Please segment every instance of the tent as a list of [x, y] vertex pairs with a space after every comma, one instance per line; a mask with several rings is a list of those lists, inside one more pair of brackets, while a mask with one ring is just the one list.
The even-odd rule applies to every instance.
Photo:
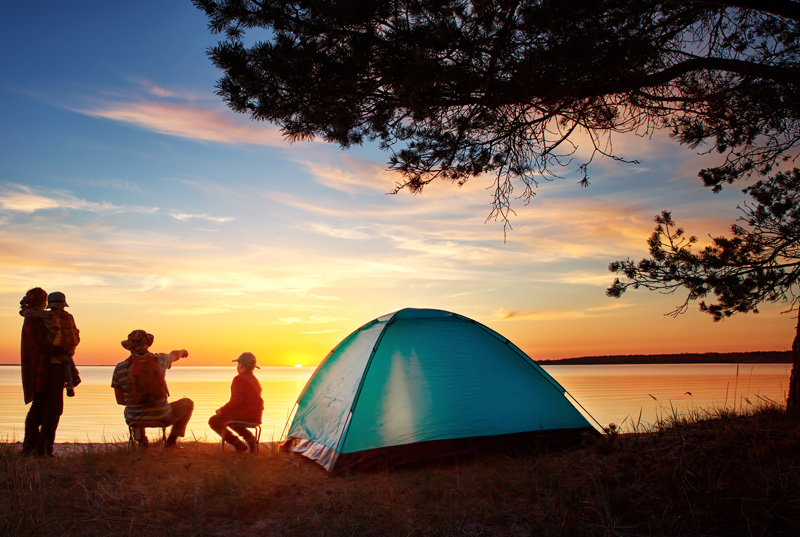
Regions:
[[566, 396], [564, 388], [522, 351], [505, 338], [482, 324], [461, 315], [440, 310], [408, 308], [373, 319], [349, 335], [331, 351], [309, 379], [297, 401], [294, 416], [282, 448], [314, 460], [331, 473], [347, 468], [394, 465], [473, 449], [480, 445], [519, 445], [533, 438], [579, 438], [584, 431], [598, 433]]

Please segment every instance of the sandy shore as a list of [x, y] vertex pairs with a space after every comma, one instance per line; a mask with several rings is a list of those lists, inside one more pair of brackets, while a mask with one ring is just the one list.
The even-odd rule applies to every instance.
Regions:
[[[127, 450], [127, 442], [88, 443], [54, 443], [54, 452], [55, 456], [82, 453], [89, 450], [96, 451], [102, 450], [117, 451], [123, 452]], [[10, 448], [16, 452], [22, 452], [22, 442], [6, 442], [0, 444], [4, 448]], [[187, 443], [196, 444], [201, 444], [211, 446], [218, 446], [218, 442], [198, 442], [190, 439]], [[273, 442], [261, 442], [260, 447], [261, 450], [271, 450]], [[227, 450], [232, 449], [228, 446]], [[177, 444], [180, 446], [181, 442]]]
[[[115, 449], [125, 450], [127, 446], [127, 442], [119, 442], [115, 443], [54, 443], [54, 454], [57, 455], [80, 453], [88, 449], [102, 449], [117, 450]], [[14, 442], [12, 443], [2, 443], [0, 446], [4, 447], [10, 447], [12, 450], [22, 452], [22, 442]]]

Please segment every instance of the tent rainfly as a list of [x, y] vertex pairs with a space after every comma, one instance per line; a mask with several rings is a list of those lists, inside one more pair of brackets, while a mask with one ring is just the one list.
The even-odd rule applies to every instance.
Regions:
[[342, 340], [316, 369], [297, 400], [295, 414], [282, 449], [313, 459], [330, 473], [352, 468], [382, 467], [472, 450], [479, 446], [497, 448], [546, 439], [576, 440], [585, 432], [598, 433], [566, 396], [565, 389], [527, 355], [505, 338], [482, 324], [461, 315], [440, 310], [407, 308], [372, 320]]

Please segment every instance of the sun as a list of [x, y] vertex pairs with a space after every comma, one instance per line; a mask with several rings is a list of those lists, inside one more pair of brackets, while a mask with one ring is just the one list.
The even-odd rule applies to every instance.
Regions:
[[299, 364], [295, 364], [294, 367], [297, 368], [302, 368], [303, 366], [304, 365], [297, 363]]

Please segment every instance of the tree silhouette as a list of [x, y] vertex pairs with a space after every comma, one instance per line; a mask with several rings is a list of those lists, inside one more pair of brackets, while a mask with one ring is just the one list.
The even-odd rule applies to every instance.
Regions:
[[[726, 155], [722, 164], [699, 172], [705, 184], [715, 189], [751, 173], [766, 174], [800, 145], [800, 3], [790, 0], [670, 1], [632, 0], [192, 0], [208, 16], [210, 29], [225, 36], [208, 54], [224, 74], [217, 84], [218, 93], [233, 110], [279, 125], [289, 141], [320, 137], [345, 148], [371, 139], [389, 152], [389, 167], [400, 172], [397, 188], [418, 192], [438, 177], [461, 184], [474, 176], [489, 174], [495, 177], [493, 216], [507, 219], [515, 198], [528, 202], [540, 180], [558, 176], [564, 166], [582, 172], [581, 186], [588, 185], [590, 163], [598, 154], [618, 160], [630, 160], [613, 152], [612, 135], [631, 132], [646, 136], [665, 128], [681, 143]], [[588, 158], [575, 160], [578, 142], [589, 145]]]
[[[700, 310], [711, 315], [714, 322], [737, 313], [758, 312], [758, 305], [765, 302], [787, 302], [793, 310], [800, 301], [800, 178], [800, 171], [796, 168], [789, 173], [777, 173], [774, 177], [759, 181], [743, 191], [753, 199], [739, 207], [743, 215], [731, 227], [732, 237], [713, 237], [709, 245], [698, 251], [691, 248], [699, 242], [696, 236], [687, 237], [683, 229], [678, 227], [667, 210], [655, 218], [657, 226], [648, 240], [650, 257], [637, 262], [628, 259], [612, 262], [609, 271], [622, 275], [623, 279], [617, 278], [607, 290], [607, 296], [619, 297], [629, 288], [642, 288], [669, 293], [682, 289], [687, 291], [685, 299], [671, 314], [676, 315], [685, 312], [690, 301], [700, 300]], [[798, 308], [798, 323], [793, 344], [793, 364], [787, 401], [787, 411], [800, 414], [800, 308]], [[714, 298], [710, 304], [704, 300], [709, 296]]]

